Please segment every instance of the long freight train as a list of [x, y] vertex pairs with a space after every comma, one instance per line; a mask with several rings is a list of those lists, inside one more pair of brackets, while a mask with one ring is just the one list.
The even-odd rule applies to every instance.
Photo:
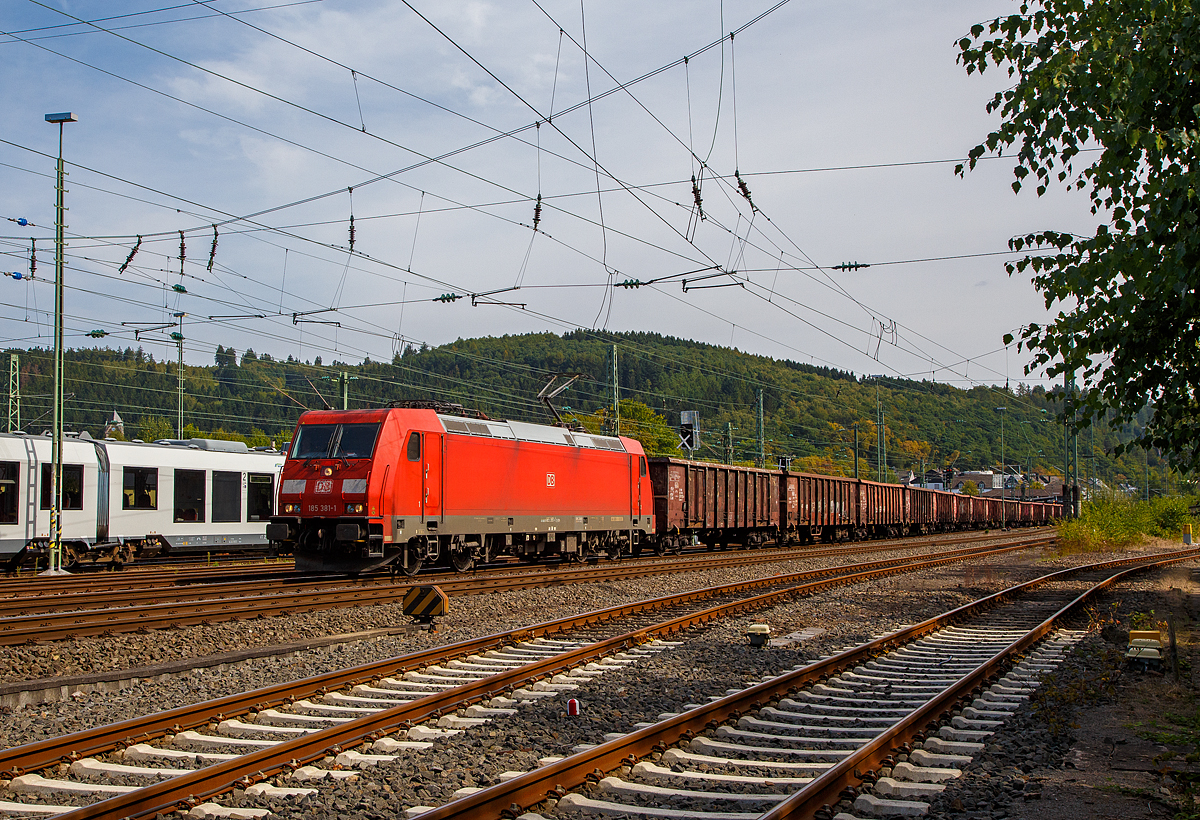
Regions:
[[[62, 533], [65, 565], [101, 561], [116, 566], [137, 558], [217, 552], [268, 551], [265, 528], [274, 510], [277, 482], [285, 457], [280, 451], [250, 450], [241, 442], [198, 439], [149, 443], [94, 439], [83, 432], [63, 440]], [[50, 537], [52, 442], [47, 435], [0, 434], [0, 569], [13, 570], [20, 566], [45, 565]]]
[[550, 556], [576, 560], [603, 553], [612, 557], [644, 551], [677, 552], [685, 546], [830, 541], [1007, 525], [1033, 526], [1058, 517], [1056, 506], [1035, 502], [1003, 501], [859, 480], [646, 456], [636, 439], [587, 433], [563, 427], [494, 420], [438, 404], [349, 411], [309, 411], [301, 416], [283, 469], [277, 514], [266, 531], [282, 552], [294, 552], [297, 570], [355, 573], [386, 565], [410, 575], [432, 562], [447, 563], [462, 572], [502, 554], [533, 561]]

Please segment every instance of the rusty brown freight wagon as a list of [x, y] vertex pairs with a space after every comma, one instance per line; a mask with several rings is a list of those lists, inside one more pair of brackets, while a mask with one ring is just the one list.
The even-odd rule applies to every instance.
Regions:
[[676, 551], [695, 541], [714, 547], [723, 547], [732, 542], [754, 547], [778, 538], [781, 527], [781, 473], [777, 471], [655, 456], [648, 460], [654, 498], [655, 528], [660, 551]]

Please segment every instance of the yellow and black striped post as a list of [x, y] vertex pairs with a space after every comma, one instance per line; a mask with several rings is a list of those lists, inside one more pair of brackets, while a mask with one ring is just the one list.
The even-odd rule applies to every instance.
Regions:
[[434, 617], [443, 616], [448, 613], [448, 597], [437, 585], [432, 586], [423, 586], [410, 588], [405, 595], [402, 602], [402, 608], [403, 614], [411, 616], [419, 623], [431, 623]]

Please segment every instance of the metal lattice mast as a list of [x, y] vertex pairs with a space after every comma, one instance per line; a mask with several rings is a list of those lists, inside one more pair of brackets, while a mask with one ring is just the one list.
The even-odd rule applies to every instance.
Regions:
[[20, 388], [19, 365], [19, 354], [10, 352], [10, 365], [8, 413], [8, 432], [12, 433], [20, 430]]
[[177, 389], [178, 399], [177, 438], [183, 439], [184, 418], [183, 414], [184, 382], [183, 348], [184, 344], [183, 325], [183, 318], [187, 315], [183, 311], [172, 314], [178, 321], [178, 331], [170, 333], [170, 337], [176, 342], [178, 349], [178, 376]]
[[613, 423], [613, 435], [620, 435], [619, 408], [618, 367], [618, 355], [617, 346], [614, 344], [611, 349], [612, 357], [612, 368], [611, 375], [612, 381]]

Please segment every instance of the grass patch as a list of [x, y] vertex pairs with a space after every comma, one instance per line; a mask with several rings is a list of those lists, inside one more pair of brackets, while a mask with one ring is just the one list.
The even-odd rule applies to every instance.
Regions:
[[1084, 502], [1080, 518], [1061, 522], [1058, 527], [1060, 550], [1064, 553], [1092, 552], [1126, 547], [1140, 543], [1147, 537], [1178, 538], [1184, 524], [1195, 523], [1188, 511], [1191, 504], [1200, 502], [1200, 497], [1161, 497], [1147, 501], [1123, 499], [1094, 499]]

